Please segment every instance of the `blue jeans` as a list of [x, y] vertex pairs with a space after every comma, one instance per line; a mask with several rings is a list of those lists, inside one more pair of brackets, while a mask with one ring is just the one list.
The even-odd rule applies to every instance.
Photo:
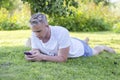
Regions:
[[78, 40], [83, 44], [84, 48], [84, 55], [82, 56], [86, 57], [93, 56], [93, 51], [91, 47], [86, 43], [84, 41], [77, 38], [73, 38]]

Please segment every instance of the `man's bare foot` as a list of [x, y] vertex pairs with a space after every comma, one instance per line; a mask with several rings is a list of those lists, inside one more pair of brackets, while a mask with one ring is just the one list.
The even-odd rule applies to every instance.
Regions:
[[110, 53], [114, 53], [115, 54], [116, 53], [114, 49], [110, 47], [104, 46], [105, 51], [106, 51]]
[[89, 38], [87, 36], [84, 41], [87, 45], [89, 41]]

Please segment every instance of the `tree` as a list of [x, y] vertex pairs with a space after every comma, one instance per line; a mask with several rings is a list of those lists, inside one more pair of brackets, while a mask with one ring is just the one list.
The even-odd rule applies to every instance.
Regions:
[[20, 8], [21, 3], [22, 5], [21, 0], [0, 0], [0, 8], [6, 8], [9, 12], [11, 16], [17, 8]]
[[77, 7], [78, 7], [78, 3], [76, 2], [74, 1], [76, 0], [21, 0], [24, 2], [28, 2], [30, 4], [31, 10], [31, 14], [35, 13], [36, 12], [42, 12], [51, 16], [65, 16], [71, 13], [71, 10], [69, 8], [70, 6]]
[[86, 3], [87, 2], [91, 2], [92, 1], [96, 4], [98, 5], [99, 3], [103, 2], [104, 6], [109, 5], [110, 4], [110, 0], [81, 0], [81, 1]]
[[103, 2], [105, 6], [110, 4], [110, 0], [93, 0], [97, 5], [101, 2]]

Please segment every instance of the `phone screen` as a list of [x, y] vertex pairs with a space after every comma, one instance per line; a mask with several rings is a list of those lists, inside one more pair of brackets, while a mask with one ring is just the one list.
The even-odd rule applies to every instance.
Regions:
[[24, 52], [25, 55], [32, 55], [32, 53], [28, 52]]

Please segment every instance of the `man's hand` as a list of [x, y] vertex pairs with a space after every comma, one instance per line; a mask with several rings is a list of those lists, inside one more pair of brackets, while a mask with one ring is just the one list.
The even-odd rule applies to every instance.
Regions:
[[29, 51], [33, 54], [31, 55], [25, 55], [25, 59], [29, 61], [42, 61], [43, 54], [41, 54], [39, 50], [31, 50], [33, 51]]
[[68, 57], [69, 51], [69, 47], [67, 47], [65, 48], [59, 49], [58, 51], [58, 55], [54, 56], [45, 55], [39, 52], [41, 51], [37, 50], [33, 50], [31, 51], [32, 55], [25, 55], [26, 60], [31, 61], [42, 61], [42, 60], [46, 61], [59, 62], [66, 62]]

